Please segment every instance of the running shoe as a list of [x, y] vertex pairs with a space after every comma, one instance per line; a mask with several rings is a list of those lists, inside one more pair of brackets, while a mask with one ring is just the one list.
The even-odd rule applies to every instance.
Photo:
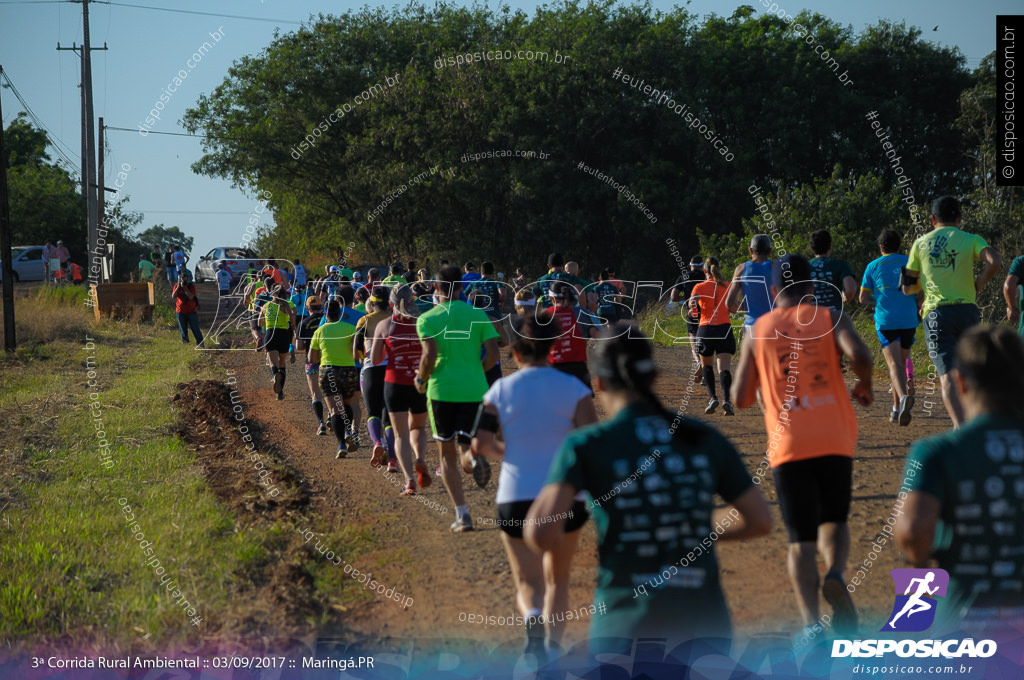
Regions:
[[435, 475], [439, 477], [443, 476], [442, 475], [442, 469], [440, 465], [438, 465], [435, 470]]
[[432, 479], [429, 474], [426, 464], [422, 461], [417, 461], [415, 465], [415, 469], [418, 479], [419, 487], [424, 489], [430, 486], [432, 482]]
[[358, 450], [360, 446], [360, 443], [358, 435], [354, 430], [348, 430], [346, 433], [346, 439], [347, 445], [349, 450], [354, 452]]
[[473, 461], [472, 475], [474, 480], [478, 487], [482, 489], [486, 487], [491, 477], [491, 468], [487, 459], [482, 456], [474, 456]]
[[720, 403], [717, 399], [711, 398], [709, 401], [705, 409], [705, 414], [713, 414], [720, 404]]
[[703, 380], [703, 366], [699, 364], [696, 367], [692, 381], [692, 382], [697, 384], [701, 384]]
[[405, 484], [400, 496], [411, 496], [416, 494], [416, 487], [414, 482], [410, 481]]
[[898, 422], [900, 426], [907, 426], [910, 422], [912, 418], [912, 414], [911, 410], [914, 404], [914, 396], [907, 394], [900, 401], [900, 407], [898, 413]]
[[473, 531], [474, 529], [472, 519], [468, 513], [463, 515], [461, 519], [458, 519], [451, 524], [450, 528], [452, 532], [459, 533]]
[[[276, 394], [280, 395], [282, 394], [285, 377], [284, 373], [280, 372], [274, 374], [273, 383], [273, 390]], [[283, 398], [279, 396], [278, 399]]]
[[279, 401], [284, 399], [283, 392], [277, 392], [276, 396], [276, 400], [278, 400]]
[[348, 448], [344, 445], [340, 445], [337, 450], [336, 459], [342, 459], [346, 458], [348, 454]]
[[545, 639], [544, 624], [531, 617], [526, 624], [526, 634], [527, 638], [524, 650], [524, 656], [538, 669], [543, 666], [548, 662], [548, 655], [545, 646]]
[[393, 461], [389, 459], [387, 466], [387, 473], [391, 474], [395, 474], [401, 471], [400, 470], [397, 464], [397, 461]]
[[890, 411], [890, 422], [895, 424], [899, 422], [899, 412], [897, 411]]
[[329, 432], [327, 426], [325, 423], [321, 422], [318, 429], [316, 435], [321, 436], [325, 435]]
[[833, 622], [837, 634], [844, 636], [853, 636], [857, 634], [858, 620], [858, 615], [849, 593], [842, 579], [836, 574], [831, 572], [826, 575], [822, 589], [823, 597], [833, 609]]
[[386, 460], [386, 449], [380, 442], [376, 442], [373, 447], [370, 464], [375, 468], [379, 468], [383, 466]]
[[735, 411], [733, 406], [731, 402], [725, 401], [722, 405], [723, 410], [725, 415], [730, 416], [735, 415]]

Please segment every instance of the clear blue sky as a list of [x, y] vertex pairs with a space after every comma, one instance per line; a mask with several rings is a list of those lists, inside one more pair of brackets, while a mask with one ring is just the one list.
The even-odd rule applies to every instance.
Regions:
[[[126, 163], [132, 168], [122, 193], [132, 197], [128, 206], [145, 214], [141, 229], [155, 224], [176, 225], [195, 238], [194, 258], [216, 246], [238, 244], [257, 200], [224, 181], [194, 174], [189, 166], [201, 156], [199, 140], [151, 134], [143, 138], [136, 130], [179, 69], [188, 69], [187, 60], [204, 41], [213, 44], [170, 99], [153, 131], [183, 132], [177, 122], [201, 93], [208, 93], [224, 80], [229, 65], [247, 55], [256, 55], [272, 41], [274, 31], [288, 32], [318, 13], [339, 13], [355, 5], [322, 1], [240, 0], [130, 0], [129, 4], [256, 17], [264, 21], [159, 11], [107, 4], [90, 4], [92, 45], [108, 44], [110, 51], [93, 53], [94, 102], [96, 115], [104, 117], [106, 125], [132, 129], [132, 132], [109, 131], [106, 181], [112, 184], [119, 166]], [[82, 39], [81, 5], [68, 2], [0, 0], [0, 62], [34, 112], [80, 168], [79, 58], [72, 52], [55, 50], [57, 44], [68, 46]], [[791, 15], [810, 8], [858, 31], [882, 18], [922, 27], [925, 39], [961, 48], [971, 69], [994, 48], [995, 15], [1019, 13], [1024, 7], [1020, 0], [900, 0], [817, 0], [778, 0]], [[748, 4], [763, 11], [760, 1], [694, 0], [687, 5], [692, 13], [728, 15], [739, 5]], [[10, 91], [2, 90], [5, 127], [22, 108]], [[653, 6], [664, 10], [681, 3], [668, 0], [652, 0]], [[531, 13], [538, 3], [519, 1], [510, 4]], [[209, 35], [222, 28], [223, 38], [214, 44]]]

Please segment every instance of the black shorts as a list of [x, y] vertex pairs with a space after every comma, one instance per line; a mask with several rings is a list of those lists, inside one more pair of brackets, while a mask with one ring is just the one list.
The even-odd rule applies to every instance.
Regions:
[[287, 353], [290, 348], [292, 340], [292, 332], [290, 328], [268, 328], [264, 334], [263, 339], [262, 348], [267, 351], [276, 351], [280, 353]]
[[902, 349], [909, 350], [914, 343], [917, 327], [908, 329], [894, 329], [888, 330], [876, 329], [878, 338], [883, 348], [894, 342], [899, 341]]
[[698, 328], [696, 335], [697, 341], [696, 346], [699, 355], [703, 357], [713, 356], [717, 354], [735, 354], [737, 347], [731, 324], [722, 324], [720, 325], [705, 325]]
[[384, 386], [384, 400], [387, 412], [391, 414], [409, 412], [416, 414], [426, 413], [427, 408], [427, 400], [426, 395], [419, 392], [415, 386], [386, 382]]
[[576, 377], [582, 381], [593, 394], [593, 390], [591, 384], [591, 377], [589, 373], [587, 362], [562, 362], [552, 364], [553, 367], [562, 372]]
[[325, 396], [340, 396], [346, 401], [359, 392], [359, 368], [355, 366], [320, 366], [320, 387]]
[[433, 430], [435, 439], [439, 441], [451, 441], [457, 438], [458, 442], [469, 445], [480, 402], [454, 402], [432, 400], [428, 401], [431, 426]]
[[500, 362], [498, 362], [489, 370], [485, 372], [485, 377], [489, 386], [493, 385], [495, 382], [503, 376], [502, 370]]
[[231, 292], [232, 291], [228, 288], [229, 289], [219, 289], [219, 297], [226, 297], [230, 296]]
[[[497, 504], [497, 524], [501, 530], [512, 538], [523, 539], [523, 528], [528, 512], [534, 501], [528, 500]], [[589, 518], [586, 503], [575, 500], [565, 519], [564, 533], [570, 533], [580, 530]]]
[[380, 417], [387, 425], [388, 419], [385, 407], [384, 390], [385, 385], [384, 381], [387, 365], [364, 367], [360, 375], [360, 384], [367, 417]]
[[780, 509], [790, 542], [817, 542], [818, 525], [825, 523], [846, 523], [851, 500], [852, 457], [837, 455], [829, 455], [820, 457], [781, 464], [773, 469], [773, 473]]

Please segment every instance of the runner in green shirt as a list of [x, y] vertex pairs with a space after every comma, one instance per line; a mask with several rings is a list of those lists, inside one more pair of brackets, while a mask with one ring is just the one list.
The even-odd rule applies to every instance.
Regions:
[[484, 372], [494, 366], [498, 359], [498, 334], [485, 312], [457, 299], [462, 289], [461, 271], [453, 265], [445, 265], [439, 272], [434, 283], [438, 304], [417, 319], [417, 329], [423, 350], [416, 380], [417, 388], [428, 395], [431, 425], [441, 449], [441, 474], [456, 511], [456, 520], [450, 528], [457, 533], [474, 529], [466, 505], [456, 461], [456, 438], [463, 470], [472, 473], [475, 481], [482, 489], [490, 479], [490, 468], [485, 458], [473, 454], [470, 449], [471, 437], [482, 398], [488, 387]]
[[326, 316], [328, 322], [316, 329], [309, 345], [309, 362], [320, 366], [320, 387], [327, 400], [330, 416], [328, 420], [338, 442], [337, 458], [345, 458], [350, 450], [357, 450], [359, 443], [354, 431], [354, 423], [359, 422], [359, 369], [356, 364], [354, 344], [357, 330], [354, 325], [341, 320], [341, 306], [338, 300], [332, 300], [328, 303]]
[[1021, 291], [1021, 285], [1024, 281], [1024, 254], [1015, 258], [1011, 263], [1008, 274], [1004, 282], [1003, 289], [1004, 298], [1007, 304], [1006, 312], [1007, 320], [1017, 327], [1018, 334], [1024, 336], [1024, 322], [1021, 315], [1021, 305], [1023, 301]]
[[[931, 208], [932, 231], [916, 240], [910, 250], [901, 288], [906, 295], [913, 295], [923, 289], [925, 293], [923, 312], [927, 347], [940, 380], [944, 405], [955, 427], [959, 427], [964, 418], [957, 391], [950, 375], [958, 339], [971, 327], [980, 323], [980, 312], [976, 304], [976, 295], [999, 269], [1002, 262], [1000, 254], [981, 237], [958, 229], [962, 219], [960, 201], [950, 196], [944, 196], [933, 201]], [[974, 276], [974, 263], [983, 259], [986, 264], [978, 277]]]
[[[896, 539], [914, 567], [925, 567], [932, 558], [950, 575], [946, 601], [953, 606], [940, 605], [940, 610], [952, 615], [949, 625], [961, 625], [964, 631], [999, 641], [995, 631], [1005, 632], [1024, 623], [1024, 590], [1021, 586], [1024, 564], [1021, 532], [1024, 522], [1024, 404], [1019, 397], [1024, 390], [1024, 345], [1016, 334], [1004, 326], [976, 326], [965, 333], [957, 345], [955, 381], [967, 419], [962, 428], [916, 442], [910, 449], [904, 476], [909, 495], [901, 489], [900, 500], [906, 500], [895, 526]], [[1012, 631], [1016, 640], [1020, 632]]]
[[[754, 538], [767, 534], [771, 527], [771, 512], [731, 443], [711, 426], [673, 415], [664, 409], [651, 389], [657, 373], [649, 340], [630, 336], [626, 324], [615, 324], [602, 335], [594, 353], [595, 391], [610, 420], [575, 431], [566, 438], [551, 467], [546, 485], [532, 506], [524, 527], [524, 538], [535, 551], [550, 550], [560, 538], [574, 496], [581, 490], [588, 491], [599, 542], [599, 566], [594, 605], [608, 613], [593, 618], [590, 633], [594, 652], [628, 652], [623, 640], [645, 636], [668, 637], [670, 645], [697, 637], [731, 637], [731, 625], [713, 547], [715, 541]], [[733, 508], [714, 509], [715, 493]]]

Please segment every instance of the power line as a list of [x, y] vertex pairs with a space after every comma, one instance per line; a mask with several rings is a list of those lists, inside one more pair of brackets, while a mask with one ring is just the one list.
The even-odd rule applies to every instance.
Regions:
[[[177, 136], [182, 137], [201, 138], [236, 141], [255, 141], [251, 139], [211, 135], [161, 131], [148, 131], [145, 137], [151, 134], [158, 135]], [[136, 133], [140, 131], [138, 128], [132, 129], [107, 125], [105, 129], [110, 130]]]
[[[11, 80], [9, 74], [6, 70], [0, 70], [7, 84], [23, 108], [29, 115], [33, 122], [48, 133], [51, 146], [60, 158], [74, 168], [76, 164], [66, 153], [75, 154], [70, 148], [46, 126], [30, 107]], [[57, 143], [64, 145], [67, 149], [67, 153], [62, 149]], [[79, 158], [78, 163], [82, 163]]]
[[134, 208], [131, 210], [142, 213], [167, 214], [200, 214], [204, 215], [211, 214], [234, 215], [247, 215], [251, 214], [250, 212], [240, 211], [190, 211], [168, 210], [154, 210], [136, 209]]
[[186, 10], [130, 4], [117, 2], [105, 2], [102, 0], [92, 0], [97, 4], [106, 4], [115, 6], [187, 14], [257, 21], [275, 23], [279, 23], [297, 25], [302, 25], [301, 21], [288, 20], [238, 15], [204, 12], [200, 11]]

